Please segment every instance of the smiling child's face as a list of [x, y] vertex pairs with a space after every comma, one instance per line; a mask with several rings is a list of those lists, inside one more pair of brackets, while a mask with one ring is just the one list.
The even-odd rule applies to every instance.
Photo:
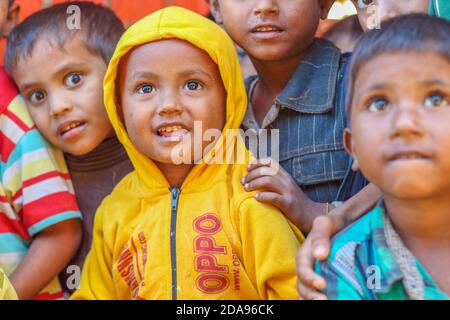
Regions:
[[[176, 39], [166, 39], [153, 42], [137, 47], [121, 61], [119, 78], [120, 100], [124, 123], [132, 143], [141, 153], [157, 163], [168, 164], [173, 164], [172, 151], [183, 141], [191, 141], [191, 151], [194, 147], [194, 121], [201, 121], [203, 133], [209, 129], [223, 130], [225, 124], [226, 112], [226, 94], [218, 67], [207, 53], [187, 42]], [[202, 142], [202, 151], [208, 143]]]
[[432, 52], [412, 52], [387, 53], [374, 57], [363, 65], [357, 75], [354, 84], [354, 93], [351, 108], [351, 133], [346, 132], [346, 145], [355, 160], [355, 169], [360, 168], [368, 180], [379, 186], [386, 195], [406, 199], [420, 199], [450, 193], [450, 62], [447, 58]]
[[217, 12], [224, 27], [233, 40], [253, 59], [264, 61], [276, 61], [291, 58], [301, 54], [313, 41], [321, 15], [325, 15], [334, 0], [291, 0], [287, 1], [277, 0], [215, 0], [210, 2], [212, 8], [221, 8]]
[[56, 44], [51, 44], [44, 38], [36, 42], [31, 55], [20, 57], [12, 73], [14, 79], [25, 99], [26, 104], [36, 125], [43, 135], [55, 146], [64, 152], [78, 156], [86, 154], [93, 150], [107, 137], [113, 134], [113, 130], [107, 115], [103, 100], [103, 80], [107, 67], [105, 62], [98, 56], [92, 54], [84, 45], [82, 40], [76, 37], [64, 45], [64, 51]]

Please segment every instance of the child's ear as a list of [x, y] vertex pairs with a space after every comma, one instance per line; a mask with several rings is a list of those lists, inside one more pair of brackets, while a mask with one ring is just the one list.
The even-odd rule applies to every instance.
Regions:
[[359, 166], [357, 157], [356, 156], [353, 152], [353, 144], [352, 133], [350, 129], [346, 128], [344, 131], [344, 147], [346, 151], [352, 158], [353, 159], [352, 168], [353, 171], [357, 171], [359, 170]]
[[221, 8], [220, 0], [209, 0], [209, 5], [211, 13], [214, 19], [217, 24], [221, 25], [223, 24], [223, 20]]
[[323, 20], [327, 19], [328, 15], [329, 12], [331, 8], [335, 1], [336, 0], [320, 0], [321, 18]]
[[7, 18], [4, 29], [3, 30], [2, 36], [4, 37], [8, 37], [8, 36], [15, 26], [17, 25], [20, 11], [20, 6], [18, 3], [14, 2], [13, 3], [10, 7], [9, 6]]

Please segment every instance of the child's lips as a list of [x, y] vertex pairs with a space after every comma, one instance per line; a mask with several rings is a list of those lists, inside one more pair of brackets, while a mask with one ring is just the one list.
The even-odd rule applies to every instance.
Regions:
[[157, 130], [157, 134], [160, 138], [161, 141], [166, 142], [178, 142], [182, 141], [184, 136], [188, 134], [189, 134], [189, 130], [188, 130], [180, 125], [171, 125], [167, 126], [163, 126]]
[[57, 132], [61, 135], [62, 138], [66, 140], [71, 139], [76, 137], [84, 130], [86, 126], [86, 122], [80, 121], [68, 121], [58, 126]]
[[267, 40], [274, 39], [281, 36], [284, 32], [285, 31], [281, 28], [277, 26], [273, 25], [261, 25], [254, 27], [251, 31], [252, 36], [258, 39], [263, 40]]
[[394, 162], [419, 161], [423, 161], [430, 160], [431, 156], [428, 152], [426, 152], [419, 150], [414, 150], [410, 149], [412, 150], [401, 150], [392, 152], [387, 156], [387, 160], [390, 162]]

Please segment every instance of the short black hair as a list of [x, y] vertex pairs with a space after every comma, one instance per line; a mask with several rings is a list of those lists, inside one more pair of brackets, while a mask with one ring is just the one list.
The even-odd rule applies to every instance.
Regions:
[[[44, 37], [48, 37], [62, 48], [70, 40], [78, 36], [82, 39], [86, 47], [91, 53], [100, 57], [108, 64], [114, 52], [116, 44], [125, 30], [124, 25], [112, 10], [100, 5], [91, 2], [73, 1], [55, 5], [39, 11], [31, 15], [13, 29], [8, 38], [7, 46], [5, 56], [5, 67], [10, 74], [17, 65], [18, 59], [24, 56], [31, 56], [36, 42]], [[71, 6], [78, 7], [80, 14], [80, 24], [79, 28], [68, 28], [68, 22], [74, 11], [71, 11]]]
[[382, 54], [387, 53], [403, 51], [407, 52], [411, 51], [418, 52], [432, 52], [442, 56], [450, 61], [450, 22], [446, 20], [424, 14], [410, 14], [394, 18], [383, 23], [381, 29], [374, 29], [363, 35], [354, 50], [351, 63], [349, 76], [346, 107], [348, 123], [350, 126], [350, 114], [355, 82], [357, 76], [362, 66], [372, 59]]

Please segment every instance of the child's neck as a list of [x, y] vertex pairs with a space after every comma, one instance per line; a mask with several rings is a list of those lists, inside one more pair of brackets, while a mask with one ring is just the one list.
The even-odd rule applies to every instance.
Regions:
[[255, 69], [257, 72], [259, 79], [258, 83], [251, 98], [251, 103], [253, 112], [258, 123], [261, 125], [265, 116], [274, 102], [276, 98], [283, 90], [286, 86], [296, 70], [298, 65], [303, 58], [303, 54], [286, 60], [278, 61], [264, 61], [252, 59]]
[[426, 200], [412, 201], [385, 197], [386, 208], [397, 232], [406, 246], [425, 268], [442, 291], [450, 297], [450, 270], [447, 265], [450, 265], [450, 198], [448, 194], [440, 197]]
[[252, 60], [254, 66], [259, 78], [259, 80], [267, 91], [277, 95], [284, 89], [294, 73], [304, 56], [304, 52], [291, 58], [283, 60], [271, 61], [264, 61], [253, 59]]
[[433, 199], [415, 200], [407, 200], [386, 196], [385, 197], [386, 208], [397, 230], [402, 238], [415, 239], [419, 240], [424, 243], [438, 239], [445, 240], [450, 246], [450, 197], [447, 195], [442, 195], [437, 200], [435, 196]]
[[161, 171], [167, 180], [171, 187], [181, 188], [184, 181], [194, 166], [187, 164], [181, 165], [167, 164], [155, 162], [155, 163]]

